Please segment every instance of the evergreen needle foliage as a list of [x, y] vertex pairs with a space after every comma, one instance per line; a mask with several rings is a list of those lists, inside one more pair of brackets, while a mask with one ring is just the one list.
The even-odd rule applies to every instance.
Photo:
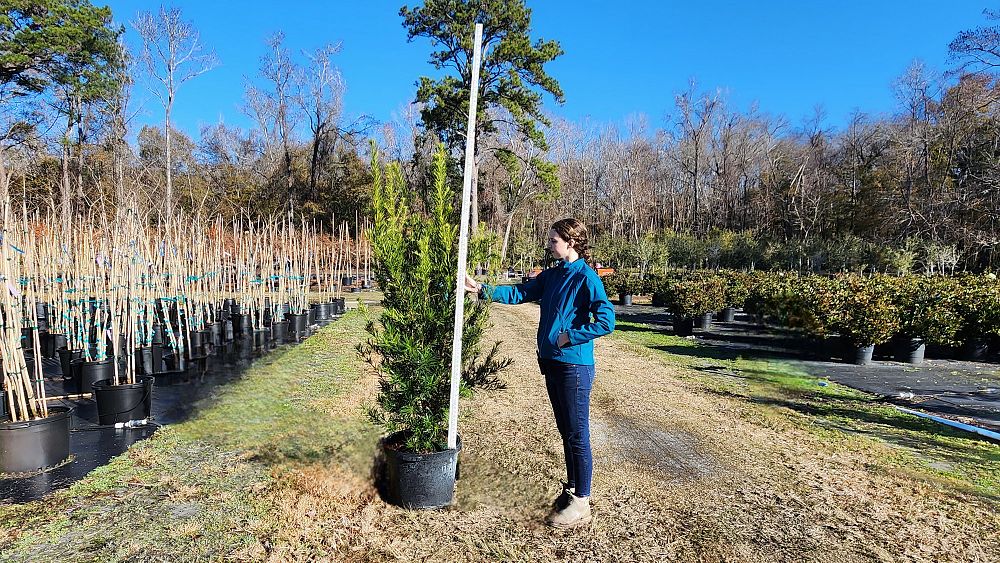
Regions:
[[[380, 391], [375, 404], [368, 408], [369, 417], [391, 434], [402, 433], [400, 442], [407, 451], [422, 453], [444, 450], [446, 445], [457, 265], [459, 226], [453, 204], [456, 195], [447, 182], [447, 160], [443, 145], [434, 154], [434, 180], [427, 214], [414, 211], [406, 197], [404, 179], [398, 163], [381, 166], [376, 146], [372, 144], [372, 212], [374, 224], [369, 234], [375, 259], [375, 276], [384, 293], [382, 312], [377, 320], [370, 318], [366, 328], [370, 338], [358, 348], [362, 357], [378, 370]], [[474, 386], [501, 387], [497, 374], [511, 363], [512, 359], [498, 357], [499, 341], [484, 355], [480, 353], [482, 337], [488, 322], [488, 303], [466, 300], [463, 339], [462, 393], [467, 395]], [[470, 263], [483, 262], [482, 247], [470, 247]]]

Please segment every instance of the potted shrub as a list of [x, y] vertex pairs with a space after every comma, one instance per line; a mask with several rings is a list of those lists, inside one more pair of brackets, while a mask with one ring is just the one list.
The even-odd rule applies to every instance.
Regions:
[[899, 312], [899, 332], [896, 337], [895, 354], [897, 360], [919, 365], [923, 361], [927, 343], [946, 345], [956, 344], [956, 336], [962, 324], [956, 301], [957, 296], [955, 283], [952, 279], [939, 276], [928, 277], [916, 276], [905, 276], [891, 281], [893, 301]]
[[835, 280], [830, 308], [830, 324], [846, 341], [852, 347], [854, 363], [858, 365], [870, 365], [874, 346], [887, 342], [899, 330], [899, 315], [887, 284], [878, 276], [870, 278], [853, 275], [846, 275]]
[[647, 273], [644, 277], [638, 290], [640, 294], [654, 296], [663, 284], [665, 277], [663, 274], [659, 274]]
[[[367, 407], [369, 418], [387, 432], [379, 444], [385, 459], [384, 489], [389, 501], [408, 508], [436, 508], [452, 503], [459, 449], [447, 449], [447, 432], [459, 226], [452, 207], [454, 196], [446, 177], [446, 157], [442, 146], [434, 154], [434, 181], [425, 214], [410, 208], [399, 164], [380, 166], [374, 143], [372, 149], [373, 190], [372, 194], [373, 224], [369, 233], [375, 264], [375, 277], [384, 294], [383, 307], [377, 319], [370, 317], [366, 327], [369, 337], [359, 348], [359, 354], [377, 370], [380, 390], [374, 404]], [[488, 314], [487, 304], [461, 295], [467, 300], [462, 360], [462, 389], [466, 393], [475, 385], [500, 386], [496, 374], [512, 361], [497, 358], [498, 343], [486, 354], [480, 354], [480, 344]], [[479, 262], [481, 257], [470, 255], [470, 263]]]
[[618, 271], [603, 278], [607, 294], [619, 293], [619, 304], [625, 306], [631, 306], [633, 296], [637, 293], [640, 288], [639, 281], [628, 273], [621, 271]]
[[956, 339], [961, 342], [960, 354], [964, 360], [978, 361], [985, 359], [987, 352], [987, 338], [992, 335], [1000, 335], [1000, 283], [994, 273], [984, 275], [966, 275], [956, 278], [956, 308], [962, 320]]
[[744, 303], [744, 310], [757, 325], [764, 325], [764, 312], [765, 304], [769, 298], [773, 286], [770, 273], [758, 270], [748, 273], [747, 293], [747, 297]]
[[768, 318], [779, 320], [787, 325], [789, 314], [789, 300], [795, 297], [801, 291], [801, 279], [797, 273], [784, 271], [774, 272], [756, 271], [748, 276], [747, 291], [747, 296], [744, 303], [744, 309], [753, 316], [758, 325], [763, 325]]
[[736, 308], [743, 308], [749, 296], [749, 274], [743, 272], [728, 270], [724, 270], [719, 273], [724, 283], [724, 290], [723, 307], [719, 314], [719, 321], [727, 323], [734, 321]]
[[676, 334], [682, 336], [690, 336], [696, 320], [702, 331], [710, 328], [712, 312], [719, 310], [724, 298], [724, 285], [721, 277], [711, 275], [696, 275], [688, 278], [666, 283], [661, 290], [663, 300], [666, 307], [672, 312], [674, 319], [674, 329]]

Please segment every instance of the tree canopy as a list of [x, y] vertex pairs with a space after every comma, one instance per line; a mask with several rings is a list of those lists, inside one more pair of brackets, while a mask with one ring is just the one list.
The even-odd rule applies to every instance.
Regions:
[[544, 66], [564, 53], [557, 41], [530, 38], [531, 11], [522, 0], [427, 0], [422, 7], [410, 8], [404, 5], [400, 11], [410, 41], [417, 37], [429, 38], [438, 50], [431, 54], [430, 62], [438, 70], [449, 69], [455, 73], [438, 79], [420, 77], [416, 101], [423, 104], [421, 119], [425, 128], [436, 133], [449, 148], [455, 149], [464, 142], [468, 108], [468, 94], [471, 83], [474, 25], [483, 23], [483, 54], [481, 67], [477, 135], [494, 132], [495, 113], [487, 110], [502, 107], [515, 121], [521, 133], [543, 147], [544, 137], [537, 124], [549, 124], [542, 111], [542, 96], [546, 91], [562, 104], [564, 97], [559, 83], [545, 72]]
[[[952, 58], [961, 61], [961, 70], [986, 71], [1000, 67], [1000, 28], [996, 25], [987, 25], [960, 32], [949, 45], [949, 52]], [[983, 13], [988, 20], [995, 21], [1000, 20], [1000, 11], [986, 9]]]
[[93, 6], [88, 0], [0, 0], [0, 74], [0, 85], [14, 87], [17, 97], [41, 92], [54, 83], [69, 86], [84, 99], [98, 95], [105, 90], [110, 72], [118, 62], [120, 52], [116, 45], [123, 29], [113, 24], [110, 8]]

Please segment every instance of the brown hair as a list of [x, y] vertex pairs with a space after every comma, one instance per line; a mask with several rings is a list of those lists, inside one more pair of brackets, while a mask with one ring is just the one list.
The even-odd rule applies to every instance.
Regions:
[[551, 228], [564, 240], [568, 242], [574, 242], [573, 247], [577, 252], [587, 263], [591, 262], [590, 248], [588, 242], [588, 232], [586, 226], [580, 221], [574, 218], [566, 218], [555, 222]]

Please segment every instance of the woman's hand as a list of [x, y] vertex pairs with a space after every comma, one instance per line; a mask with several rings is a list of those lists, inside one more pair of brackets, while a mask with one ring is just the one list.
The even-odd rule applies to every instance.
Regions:
[[465, 277], [465, 288], [466, 292], [471, 293], [478, 293], [483, 285], [478, 282], [469, 275], [467, 274]]
[[558, 348], [562, 348], [570, 344], [570, 340], [567, 332], [562, 332], [558, 335], [556, 344]]

